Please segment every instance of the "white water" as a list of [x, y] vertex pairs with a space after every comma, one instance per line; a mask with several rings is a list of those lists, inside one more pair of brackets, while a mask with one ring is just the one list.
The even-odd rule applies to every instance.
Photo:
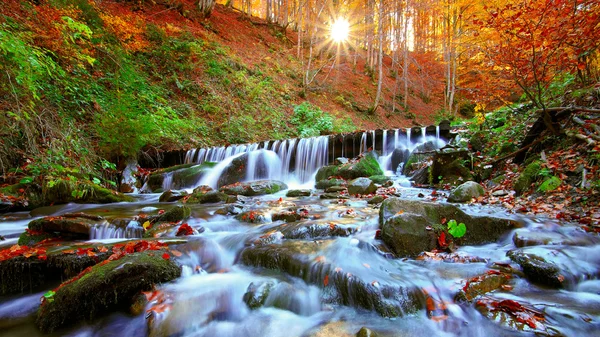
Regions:
[[[217, 189], [219, 178], [234, 159], [243, 154], [247, 154], [245, 177], [244, 181], [251, 181], [263, 179], [278, 180], [284, 181], [293, 188], [312, 187], [315, 175], [319, 168], [330, 163], [331, 158], [335, 159], [335, 153], [330, 153], [329, 136], [321, 136], [309, 138], [282, 140], [224, 147], [215, 147], [207, 149], [194, 149], [186, 152], [185, 163], [220, 162], [209, 173], [204, 175], [194, 186], [188, 186], [189, 189], [202, 185], [207, 185]], [[388, 175], [396, 174], [391, 166], [393, 151], [398, 148], [413, 151], [419, 144], [433, 140], [437, 148], [446, 144], [439, 138], [439, 127], [437, 127], [435, 137], [426, 135], [426, 128], [422, 127], [417, 142], [413, 143], [410, 128], [393, 130], [393, 144], [391, 140], [390, 130], [383, 130], [381, 148], [376, 148], [375, 130], [364, 131], [360, 137], [359, 148], [360, 154], [373, 150], [379, 151], [381, 155], [378, 160], [383, 171]], [[171, 186], [172, 177], [168, 174], [164, 178], [163, 189], [168, 190]], [[342, 136], [342, 145], [341, 156], [345, 156], [343, 142], [346, 136]], [[405, 131], [405, 136], [401, 136], [401, 131]], [[370, 135], [372, 142], [367, 142]]]

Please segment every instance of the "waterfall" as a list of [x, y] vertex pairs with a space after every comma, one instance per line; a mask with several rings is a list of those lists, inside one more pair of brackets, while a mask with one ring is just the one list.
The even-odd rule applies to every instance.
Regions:
[[363, 132], [361, 138], [359, 152], [361, 154], [367, 151], [367, 133], [365, 132]]
[[90, 230], [90, 240], [100, 240], [120, 238], [141, 238], [143, 235], [143, 229], [137, 221], [131, 221], [124, 227], [120, 227], [107, 223], [100, 224], [93, 226]]
[[169, 172], [164, 175], [164, 177], [162, 187], [163, 190], [166, 191], [171, 189], [173, 184], [173, 178], [174, 172]]
[[436, 125], [436, 139], [439, 144], [440, 136], [440, 126], [438, 125]]
[[[339, 137], [333, 138], [335, 142], [330, 150], [329, 135], [309, 138], [265, 141], [250, 144], [234, 145], [204, 149], [193, 149], [186, 152], [185, 163], [219, 162], [216, 166], [192, 186], [187, 188], [193, 188], [199, 185], [208, 185], [216, 189], [220, 177], [234, 159], [244, 155], [244, 181], [248, 181], [264, 179], [277, 179], [289, 183], [302, 185], [311, 181], [317, 170], [335, 160], [335, 156], [340, 154], [335, 151]], [[418, 144], [413, 142], [410, 128], [393, 130], [393, 137], [390, 130], [382, 130], [381, 156], [378, 161], [384, 171], [391, 172], [392, 161], [397, 165], [397, 160], [392, 158], [396, 149], [414, 149]], [[355, 155], [361, 154], [376, 149], [376, 143], [375, 130], [362, 131], [360, 140], [356, 137], [352, 137], [352, 150]], [[434, 136], [426, 136], [426, 127], [421, 127], [421, 135], [415, 140], [421, 143]], [[172, 174], [166, 173], [162, 189], [169, 189], [172, 181]], [[346, 135], [341, 135], [341, 142], [341, 156], [348, 155], [345, 150], [345, 141]], [[439, 140], [440, 129], [436, 127], [436, 146], [443, 146], [443, 141]], [[401, 138], [402, 129], [406, 131], [406, 139]], [[359, 150], [357, 153], [355, 141], [359, 141]], [[372, 141], [368, 142], [370, 136]]]
[[387, 155], [387, 130], [383, 130], [382, 141], [382, 155]]

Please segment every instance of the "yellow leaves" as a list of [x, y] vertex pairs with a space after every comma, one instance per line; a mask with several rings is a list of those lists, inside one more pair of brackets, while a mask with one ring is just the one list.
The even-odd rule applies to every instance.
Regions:
[[144, 222], [142, 226], [144, 230], [148, 230], [151, 226], [151, 225], [150, 221], [145, 221], [147, 222]]
[[149, 46], [148, 42], [144, 36], [145, 25], [143, 20], [139, 16], [124, 14], [117, 16], [100, 13], [100, 16], [104, 23], [107, 30], [116, 36], [126, 49], [133, 52], [141, 50]]

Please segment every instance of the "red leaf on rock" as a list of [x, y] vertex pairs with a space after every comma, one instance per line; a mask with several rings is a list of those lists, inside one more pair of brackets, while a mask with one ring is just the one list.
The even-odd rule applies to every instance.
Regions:
[[170, 259], [170, 255], [169, 254], [165, 252], [166, 253], [163, 253], [162, 257], [163, 259], [168, 260]]
[[323, 282], [324, 284], [324, 286], [328, 286], [329, 282], [329, 275], [326, 275]]
[[441, 232], [440, 236], [438, 238], [438, 243], [440, 247], [444, 248], [448, 246], [447, 242], [446, 241], [446, 237], [445, 232]]

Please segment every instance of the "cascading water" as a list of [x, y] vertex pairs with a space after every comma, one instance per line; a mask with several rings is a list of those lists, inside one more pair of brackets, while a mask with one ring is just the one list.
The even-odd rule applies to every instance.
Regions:
[[144, 230], [137, 221], [130, 221], [126, 227], [118, 227], [108, 223], [102, 224], [97, 225], [92, 227], [90, 231], [90, 240], [102, 240], [120, 238], [142, 238]]

